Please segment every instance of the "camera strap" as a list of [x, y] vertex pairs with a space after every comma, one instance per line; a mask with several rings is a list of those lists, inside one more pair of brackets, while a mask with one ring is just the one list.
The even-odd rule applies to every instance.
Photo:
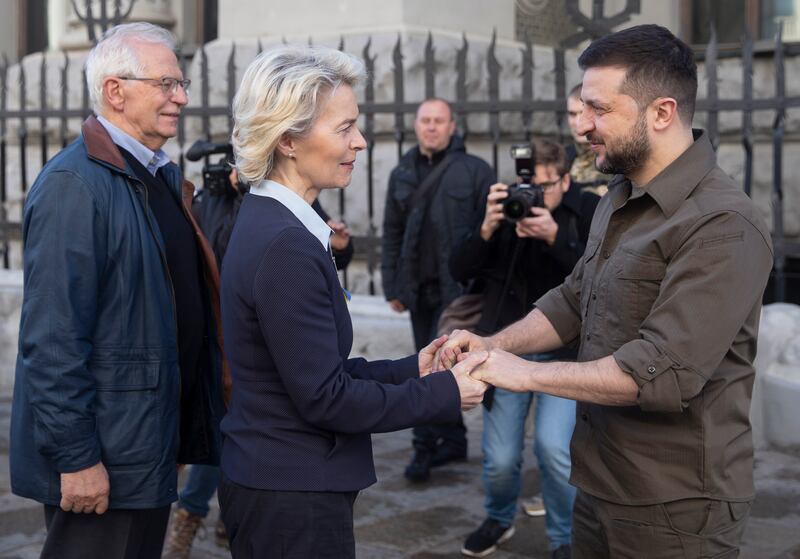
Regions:
[[432, 195], [439, 183], [441, 178], [446, 170], [455, 158], [452, 152], [446, 155], [442, 160], [427, 176], [417, 188], [411, 197], [410, 204], [411, 208], [416, 207], [421, 201], [429, 199]]

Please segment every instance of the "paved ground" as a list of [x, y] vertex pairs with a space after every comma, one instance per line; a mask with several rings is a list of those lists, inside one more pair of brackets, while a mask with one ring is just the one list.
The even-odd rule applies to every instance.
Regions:
[[[411, 486], [403, 479], [402, 472], [409, 455], [409, 432], [374, 436], [374, 445], [379, 483], [361, 494], [356, 504], [356, 534], [359, 559], [445, 559], [461, 557], [459, 550], [465, 536], [483, 520], [479, 446], [481, 424], [479, 412], [467, 413], [467, 424], [470, 430], [470, 459], [465, 463], [449, 465], [435, 471], [431, 482], [423, 486]], [[800, 449], [783, 451], [765, 450], [757, 452], [756, 472], [757, 496], [745, 537], [744, 558], [749, 559], [800, 559]], [[9, 397], [0, 397], [0, 538], [0, 558], [32, 559], [37, 557], [44, 536], [42, 512], [39, 505], [10, 495], [8, 487], [8, 433]], [[548, 557], [543, 518], [528, 518], [522, 515], [516, 520], [517, 534], [491, 557], [498, 559], [543, 558]], [[230, 555], [213, 543], [213, 528], [218, 513], [215, 506], [207, 521], [207, 537], [197, 541], [192, 557], [196, 559], [224, 558]], [[526, 451], [525, 488], [526, 496], [539, 489], [538, 473], [533, 467], [528, 445]]]

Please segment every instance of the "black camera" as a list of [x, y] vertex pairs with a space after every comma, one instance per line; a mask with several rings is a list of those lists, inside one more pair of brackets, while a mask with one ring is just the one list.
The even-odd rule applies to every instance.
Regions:
[[215, 154], [221, 153], [226, 154], [216, 163], [208, 163], [202, 168], [203, 180], [203, 188], [208, 194], [213, 196], [224, 195], [234, 192], [230, 183], [229, 176], [231, 172], [231, 164], [233, 157], [233, 149], [231, 143], [213, 143], [202, 140], [197, 140], [189, 149], [186, 154], [186, 158], [191, 161], [197, 161], [205, 157]]
[[535, 207], [544, 207], [544, 198], [542, 188], [532, 183], [534, 172], [535, 155], [533, 146], [529, 144], [521, 144], [511, 146], [511, 155], [515, 162], [516, 175], [521, 178], [521, 183], [508, 186], [508, 196], [503, 202], [503, 212], [506, 219], [511, 222], [516, 222], [530, 215], [530, 208]]

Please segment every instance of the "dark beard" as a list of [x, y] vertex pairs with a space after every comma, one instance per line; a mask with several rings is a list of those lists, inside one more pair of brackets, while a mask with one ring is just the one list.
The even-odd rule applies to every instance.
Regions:
[[613, 152], [606, 147], [606, 159], [601, 163], [596, 162], [596, 166], [599, 171], [606, 174], [621, 174], [627, 176], [641, 168], [649, 157], [650, 153], [649, 139], [647, 135], [646, 116], [641, 112], [633, 128], [628, 136], [621, 139], [619, 144]]

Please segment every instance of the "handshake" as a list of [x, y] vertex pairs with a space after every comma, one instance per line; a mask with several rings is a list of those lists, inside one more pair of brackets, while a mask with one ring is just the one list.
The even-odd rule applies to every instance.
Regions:
[[440, 336], [419, 352], [420, 378], [434, 372], [450, 369], [455, 378], [460, 392], [462, 410], [469, 410], [481, 403], [485, 392], [492, 385], [496, 385], [499, 380], [494, 372], [499, 369], [498, 365], [508, 357], [514, 357], [505, 352], [493, 349], [488, 339], [480, 337], [465, 330], [454, 330], [450, 335]]

